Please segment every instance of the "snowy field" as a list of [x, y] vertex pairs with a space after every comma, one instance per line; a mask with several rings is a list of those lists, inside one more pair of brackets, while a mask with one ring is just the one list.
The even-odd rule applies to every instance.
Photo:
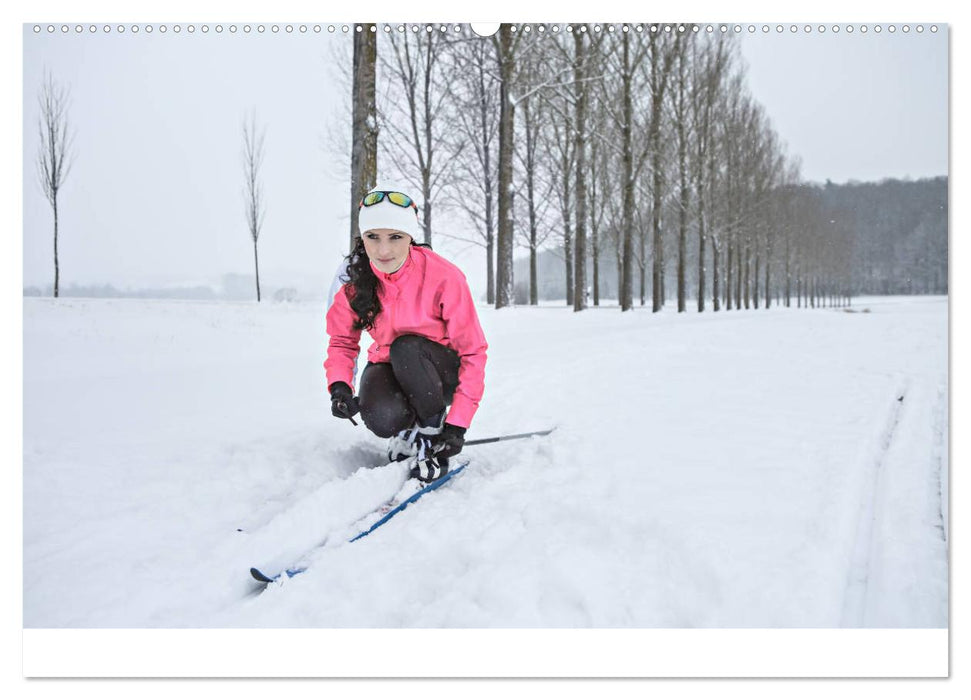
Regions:
[[[577, 314], [566, 308], [479, 309], [490, 347], [485, 397], [467, 438], [557, 427], [550, 437], [466, 448], [472, 463], [462, 476], [355, 544], [343, 543], [349, 523], [396, 490], [404, 477], [393, 467], [379, 469], [384, 441], [331, 415], [321, 367], [326, 343], [321, 305], [62, 299], [24, 299], [24, 627], [421, 627], [734, 628], [941, 627], [948, 626], [948, 414], [947, 299], [936, 298], [855, 299], [852, 309], [774, 309], [681, 315], [600, 308]], [[313, 555], [307, 573], [258, 593], [247, 571], [259, 557], [279, 557], [328, 537], [333, 545]]]

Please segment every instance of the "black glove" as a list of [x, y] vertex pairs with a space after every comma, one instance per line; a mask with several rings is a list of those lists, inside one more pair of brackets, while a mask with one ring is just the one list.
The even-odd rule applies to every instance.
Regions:
[[330, 389], [332, 405], [332, 414], [336, 417], [349, 420], [356, 425], [352, 417], [359, 412], [359, 403], [358, 399], [354, 397], [350, 386], [344, 382], [338, 381], [333, 384]]
[[436, 457], [440, 457], [448, 458], [456, 455], [460, 453], [463, 447], [465, 439], [466, 428], [460, 427], [445, 422], [441, 433], [434, 438], [433, 452]]

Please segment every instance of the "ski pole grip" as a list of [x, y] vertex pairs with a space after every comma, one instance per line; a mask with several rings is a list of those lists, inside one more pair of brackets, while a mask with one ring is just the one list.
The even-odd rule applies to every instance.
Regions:
[[352, 415], [347, 405], [346, 401], [340, 400], [337, 405], [339, 409], [343, 412], [347, 414], [346, 417], [354, 426], [358, 426]]

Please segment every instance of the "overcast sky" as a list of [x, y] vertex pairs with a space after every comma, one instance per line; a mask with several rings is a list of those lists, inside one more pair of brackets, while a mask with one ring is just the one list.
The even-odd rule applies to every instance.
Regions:
[[878, 180], [885, 177], [930, 177], [948, 174], [948, 33], [946, 24], [933, 33], [927, 23], [919, 34], [912, 23], [906, 34], [899, 23], [892, 34], [885, 23], [878, 34], [871, 23], [864, 34], [856, 24], [853, 32], [833, 32], [831, 23], [821, 34], [816, 23], [808, 35], [802, 23], [795, 34], [788, 23], [781, 34], [774, 23], [766, 34], [758, 24], [752, 34], [747, 24], [742, 26], [741, 52], [748, 65], [747, 78], [752, 93], [763, 104], [789, 152], [802, 158], [802, 178], [813, 181]]
[[[76, 136], [77, 159], [61, 194], [61, 284], [110, 283], [118, 287], [184, 283], [217, 284], [223, 272], [252, 273], [253, 257], [243, 214], [240, 154], [242, 116], [252, 108], [267, 129], [264, 180], [268, 206], [260, 247], [261, 281], [265, 287], [293, 286], [325, 290], [347, 241], [348, 163], [330, 137], [332, 125], [341, 123], [343, 96], [332, 67], [336, 47], [351, 41], [339, 33], [259, 33], [200, 32], [151, 32], [47, 34], [24, 27], [24, 285], [45, 286], [53, 282], [51, 211], [39, 187], [36, 172], [38, 91], [45, 68], [72, 91], [70, 119]], [[743, 24], [741, 51], [748, 64], [748, 84], [792, 154], [801, 157], [803, 178], [816, 181], [945, 175], [948, 167], [947, 104], [947, 29], [888, 33], [777, 32], [751, 34]], [[435, 248], [462, 264], [478, 297], [484, 290], [484, 257], [478, 249], [439, 239]]]

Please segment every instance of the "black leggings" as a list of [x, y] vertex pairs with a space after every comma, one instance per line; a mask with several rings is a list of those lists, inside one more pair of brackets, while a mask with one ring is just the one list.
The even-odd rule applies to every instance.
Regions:
[[420, 336], [403, 334], [393, 342], [390, 349], [390, 363], [369, 363], [363, 371], [360, 383], [359, 396], [361, 415], [366, 426], [379, 437], [391, 437], [415, 424], [427, 425], [436, 419], [450, 402], [458, 384], [459, 357], [456, 351]]

